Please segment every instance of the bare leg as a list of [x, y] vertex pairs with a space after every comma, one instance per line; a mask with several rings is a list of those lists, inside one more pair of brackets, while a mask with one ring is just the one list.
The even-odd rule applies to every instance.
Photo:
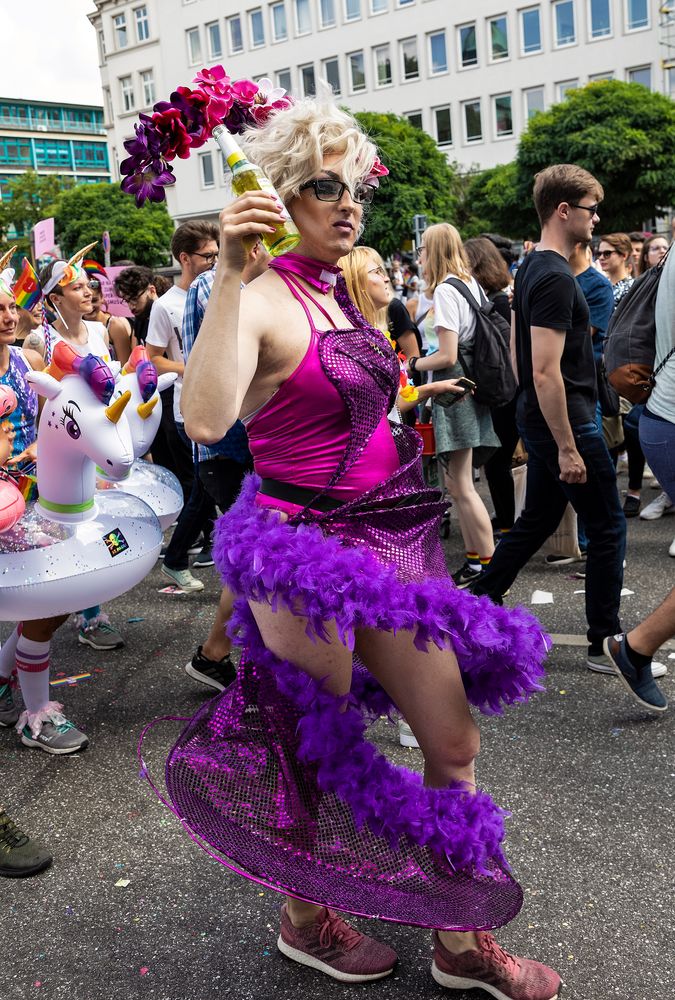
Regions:
[[230, 654], [232, 646], [232, 642], [224, 630], [232, 613], [234, 597], [228, 589], [223, 588], [212, 627], [206, 640], [203, 645], [202, 654], [210, 660], [217, 662]]
[[656, 610], [634, 629], [627, 634], [629, 644], [636, 652], [646, 656], [653, 656], [660, 647], [669, 639], [675, 636], [675, 587]]
[[43, 642], [50, 641], [59, 627], [68, 619], [69, 615], [68, 614], [45, 619], [24, 621], [22, 633], [26, 638], [34, 641]]
[[494, 540], [490, 519], [484, 504], [474, 486], [472, 467], [472, 449], [463, 449], [449, 454], [445, 475], [446, 485], [457, 511], [463, 540], [467, 551], [476, 552], [481, 556], [490, 557], [494, 554]]

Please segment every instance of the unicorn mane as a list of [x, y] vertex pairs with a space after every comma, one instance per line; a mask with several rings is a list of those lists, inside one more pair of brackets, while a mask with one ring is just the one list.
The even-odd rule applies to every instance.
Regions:
[[46, 370], [51, 375], [59, 382], [67, 375], [76, 374], [83, 377], [101, 403], [108, 404], [114, 392], [115, 381], [112, 371], [104, 361], [92, 354], [82, 357], [75, 352], [72, 346], [60, 340], [54, 347], [50, 364]]
[[133, 350], [122, 371], [123, 375], [135, 372], [137, 376], [139, 387], [143, 401], [147, 402], [154, 394], [157, 389], [158, 383], [156, 368], [150, 360], [145, 346], [139, 344]]

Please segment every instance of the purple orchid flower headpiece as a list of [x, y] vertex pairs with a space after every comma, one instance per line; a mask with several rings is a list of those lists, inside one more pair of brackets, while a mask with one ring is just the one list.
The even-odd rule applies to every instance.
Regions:
[[[194, 79], [195, 89], [180, 85], [171, 95], [169, 100], [155, 103], [152, 115], [140, 114], [134, 137], [123, 142], [129, 156], [120, 164], [120, 171], [124, 176], [121, 186], [124, 191], [134, 195], [139, 208], [146, 200], [157, 202], [165, 200], [165, 188], [176, 181], [170, 161], [177, 158], [188, 158], [191, 150], [202, 146], [210, 137], [216, 125], [223, 125], [230, 133], [241, 134], [244, 130], [262, 126], [272, 114], [290, 107], [294, 101], [283, 89], [274, 87], [270, 79], [264, 78], [256, 82], [246, 79], [232, 81], [221, 64], [201, 70]], [[378, 178], [389, 173], [377, 158], [366, 183], [378, 186]]]

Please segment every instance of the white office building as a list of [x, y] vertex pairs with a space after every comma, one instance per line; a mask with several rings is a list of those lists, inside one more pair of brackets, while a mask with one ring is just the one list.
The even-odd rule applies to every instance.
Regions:
[[[329, 82], [341, 101], [354, 110], [398, 113], [433, 136], [446, 155], [466, 170], [485, 168], [514, 159], [518, 137], [532, 115], [562, 99], [568, 90], [593, 80], [610, 78], [641, 83], [657, 91], [675, 95], [675, 63], [667, 60], [675, 51], [675, 30], [667, 26], [672, 17], [654, 0], [541, 0], [537, 3], [504, 0], [250, 0], [250, 6], [223, 0], [95, 0], [97, 11], [89, 16], [98, 33], [105, 114], [113, 176], [119, 180], [119, 163], [124, 157], [123, 140], [131, 135], [137, 114], [170, 95], [178, 84], [189, 84], [199, 68], [221, 62], [231, 77], [268, 78], [294, 95], [312, 95], [320, 78]], [[174, 219], [214, 216], [222, 207], [224, 178], [221, 158], [215, 146], [195, 151], [189, 161], [175, 161], [177, 182], [166, 198]]]

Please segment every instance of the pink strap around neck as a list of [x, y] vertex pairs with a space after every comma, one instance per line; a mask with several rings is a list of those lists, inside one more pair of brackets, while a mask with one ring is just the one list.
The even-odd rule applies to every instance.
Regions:
[[268, 266], [275, 271], [291, 274], [301, 278], [322, 294], [327, 294], [336, 283], [341, 270], [338, 266], [291, 252], [287, 252], [272, 260]]

